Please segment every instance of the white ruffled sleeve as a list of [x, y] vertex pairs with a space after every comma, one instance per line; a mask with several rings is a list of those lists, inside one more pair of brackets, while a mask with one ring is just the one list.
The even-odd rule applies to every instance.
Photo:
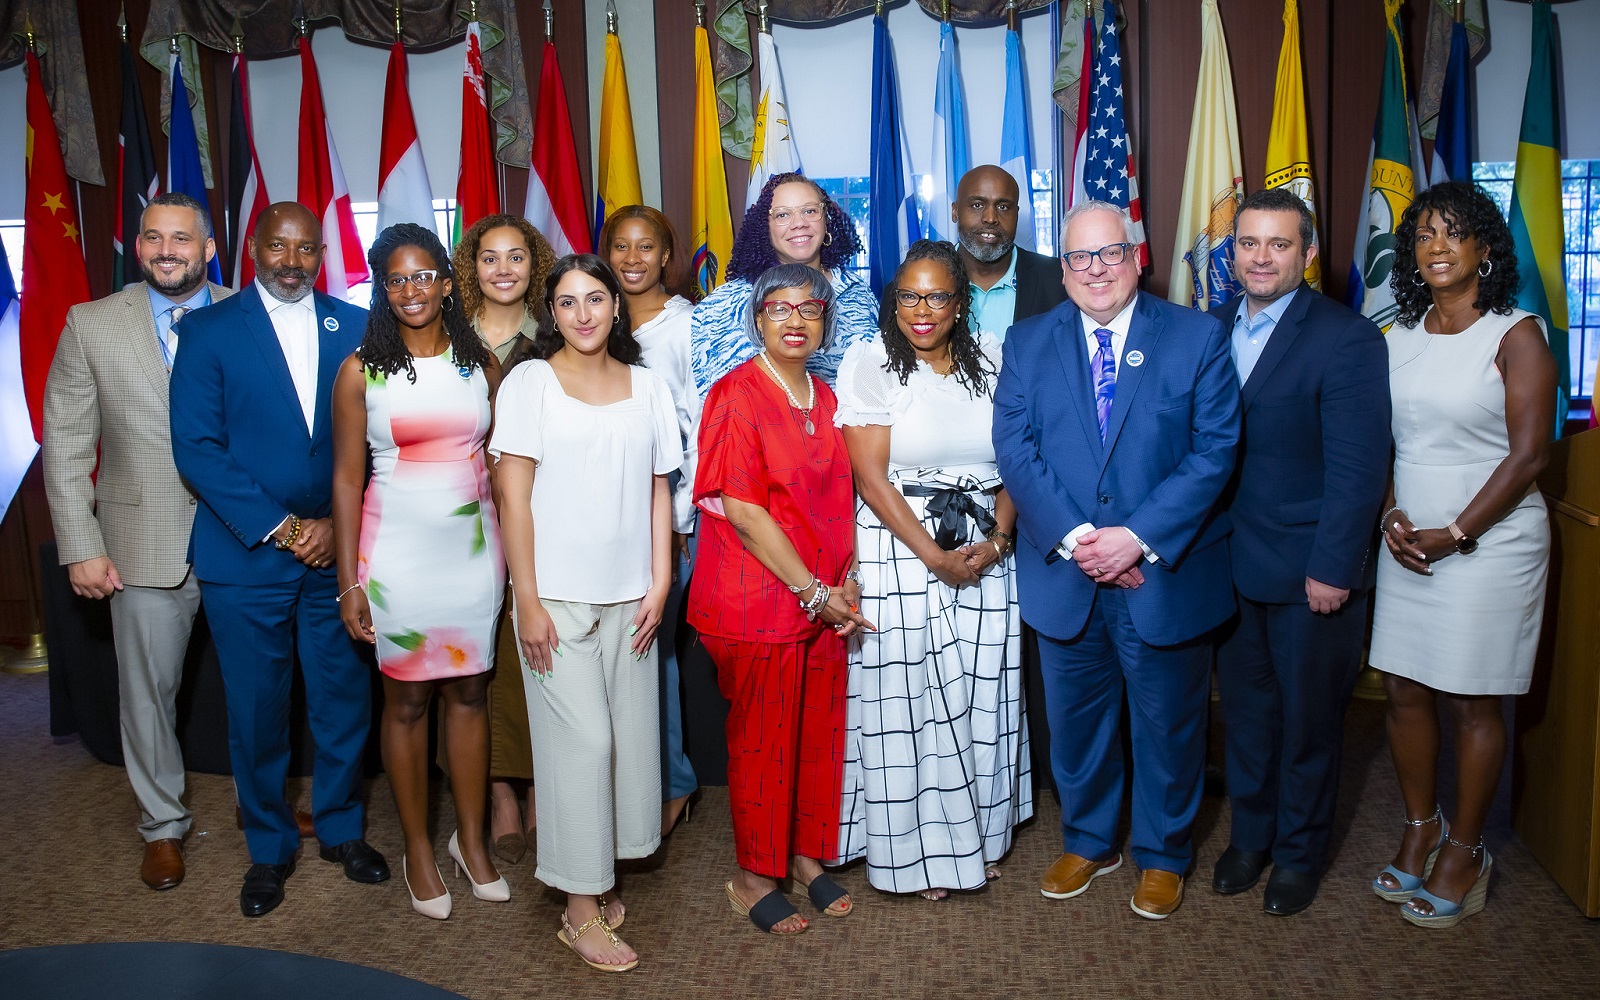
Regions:
[[887, 358], [882, 344], [876, 341], [858, 341], [847, 349], [839, 365], [836, 388], [838, 404], [835, 416], [835, 426], [892, 425], [900, 396], [905, 390], [895, 375], [886, 368]]
[[543, 457], [543, 416], [545, 391], [551, 374], [547, 361], [531, 360], [519, 365], [508, 374], [500, 386], [495, 399], [495, 425], [488, 451], [497, 459], [506, 454], [525, 457], [539, 463]]

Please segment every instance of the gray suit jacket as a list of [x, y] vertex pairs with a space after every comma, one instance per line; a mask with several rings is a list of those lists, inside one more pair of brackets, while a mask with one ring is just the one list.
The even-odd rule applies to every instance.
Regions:
[[[125, 585], [171, 587], [182, 583], [188, 571], [186, 554], [196, 502], [177, 474], [172, 456], [168, 402], [168, 375], [145, 283], [139, 282], [109, 296], [70, 308], [48, 376], [44, 402], [43, 472], [60, 561], [64, 565], [108, 555]], [[230, 289], [212, 284], [210, 288], [213, 303], [233, 294]]]

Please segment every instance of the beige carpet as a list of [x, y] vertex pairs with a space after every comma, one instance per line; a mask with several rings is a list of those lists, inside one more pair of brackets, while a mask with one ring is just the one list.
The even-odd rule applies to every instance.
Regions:
[[[795, 939], [768, 938], [729, 911], [721, 889], [733, 866], [725, 789], [707, 789], [692, 822], [681, 828], [656, 860], [624, 875], [628, 940], [643, 956], [638, 970], [611, 978], [588, 970], [554, 939], [561, 899], [534, 880], [531, 859], [505, 870], [515, 895], [508, 905], [477, 902], [449, 872], [456, 914], [442, 925], [413, 914], [398, 875], [399, 829], [384, 781], [370, 786], [370, 839], [394, 864], [397, 878], [376, 888], [350, 883], [310, 847], [277, 912], [256, 921], [239, 916], [236, 893], [247, 862], [242, 834], [234, 827], [231, 784], [224, 776], [190, 775], [195, 827], [187, 843], [188, 879], [177, 889], [154, 894], [137, 881], [136, 811], [121, 770], [95, 761], [73, 740], [53, 742], [47, 734], [46, 678], [4, 676], [0, 678], [0, 788], [4, 803], [0, 847], [0, 940], [6, 948], [75, 942], [156, 940], [210, 942], [297, 951], [381, 968], [475, 998], [544, 996], [931, 997], [1367, 997], [1593, 997], [1600, 994], [1600, 922], [1586, 920], [1501, 824], [1489, 836], [1496, 862], [1488, 909], [1449, 933], [1413, 929], [1366, 887], [1398, 842], [1400, 807], [1383, 741], [1381, 707], [1357, 702], [1351, 712], [1337, 856], [1315, 907], [1288, 920], [1262, 914], [1259, 888], [1240, 897], [1218, 897], [1209, 888], [1210, 867], [1227, 842], [1226, 805], [1208, 797], [1199, 824], [1199, 872], [1179, 913], [1158, 924], [1131, 913], [1132, 866], [1102, 880], [1078, 900], [1051, 903], [1037, 893], [1037, 877], [1059, 850], [1059, 813], [1050, 801], [1020, 834], [1002, 880], [987, 890], [936, 904], [871, 891], [859, 865], [838, 876], [859, 900], [856, 914], [842, 920], [817, 918], [810, 932]], [[453, 827], [442, 790], [436, 833], [439, 856]]]

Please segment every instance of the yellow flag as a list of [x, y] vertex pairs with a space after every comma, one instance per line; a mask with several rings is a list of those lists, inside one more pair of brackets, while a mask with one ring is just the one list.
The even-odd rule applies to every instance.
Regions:
[[[1285, 0], [1283, 13], [1284, 33], [1277, 69], [1273, 115], [1269, 134], [1264, 183], [1265, 188], [1285, 188], [1301, 200], [1316, 219], [1315, 193], [1309, 157], [1308, 133], [1299, 38], [1298, 0]], [[1304, 273], [1306, 283], [1320, 291], [1320, 258], [1312, 258]]]
[[695, 30], [695, 103], [693, 149], [691, 223], [693, 231], [692, 246], [694, 276], [701, 295], [709, 294], [721, 281], [732, 247], [733, 235], [726, 178], [722, 157], [721, 133], [716, 101], [714, 73], [706, 30], [698, 25]]
[[620, 40], [615, 32], [608, 32], [605, 38], [605, 64], [602, 90], [595, 231], [597, 235], [606, 218], [620, 207], [642, 203], [643, 199], [627, 83]]

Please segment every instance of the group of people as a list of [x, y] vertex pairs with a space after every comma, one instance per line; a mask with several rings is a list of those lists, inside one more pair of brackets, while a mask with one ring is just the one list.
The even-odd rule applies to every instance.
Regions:
[[[608, 218], [596, 254], [556, 255], [523, 219], [494, 215], [468, 228], [452, 256], [427, 227], [391, 226], [372, 245], [370, 311], [313, 291], [324, 249], [316, 217], [293, 202], [268, 208], [247, 244], [256, 279], [238, 294], [204, 281], [214, 244], [204, 207], [178, 193], [151, 200], [136, 241], [145, 282], [71, 311], [46, 388], [46, 480], [62, 559], [77, 594], [112, 600], [127, 770], [142, 812], [142, 880], [159, 890], [183, 880], [183, 765], [174, 734], [176, 690], [192, 621], [203, 602], [223, 668], [234, 779], [251, 862], [239, 898], [247, 917], [278, 907], [304, 835], [356, 882], [387, 880], [389, 864], [364, 838], [361, 759], [371, 723], [373, 657], [383, 681], [380, 744], [404, 839], [402, 874], [416, 911], [443, 920], [453, 905], [429, 832], [429, 702], [439, 697], [439, 749], [458, 823], [447, 852], [477, 900], [510, 899], [501, 869], [535, 846], [538, 879], [567, 896], [557, 938], [596, 970], [633, 969], [615, 862], [656, 852], [698, 783], [684, 752], [674, 629], [692, 625], [728, 702], [728, 778], [737, 872], [723, 887], [733, 910], [772, 934], [807, 930], [785, 882], [823, 916], [848, 917], [857, 902], [824, 868], [860, 859], [874, 888], [940, 900], [998, 879], [1017, 825], [1033, 816], [1035, 783], [1059, 795], [1064, 849], [1039, 882], [1044, 897], [1072, 899], [1124, 864], [1118, 822], [1131, 784], [1132, 911], [1158, 921], [1181, 905], [1202, 789], [1213, 666], [1222, 698], [1232, 833], [1212, 875], [1217, 893], [1245, 893], [1271, 868], [1262, 908], [1286, 916], [1312, 905], [1328, 860], [1343, 723], [1376, 594], [1370, 661], [1389, 675], [1389, 739], [1407, 811], [1400, 849], [1371, 885], [1415, 924], [1447, 927], [1483, 907], [1492, 863], [1481, 836], [1505, 749], [1498, 698], [1528, 689], [1550, 544], [1535, 480], [1554, 424], [1555, 368], [1538, 319], [1512, 309], [1518, 265], [1503, 218], [1470, 183], [1436, 185], [1406, 212], [1392, 279], [1402, 316], [1390, 336], [1304, 283], [1317, 249], [1310, 212], [1281, 190], [1250, 195], [1235, 216], [1235, 270], [1245, 294], [1209, 315], [1142, 294], [1134, 224], [1120, 207], [1089, 200], [1065, 213], [1059, 263], [1016, 246], [1018, 186], [1003, 169], [983, 165], [963, 177], [952, 208], [957, 243], [916, 242], [879, 298], [846, 267], [860, 249], [855, 227], [821, 187], [799, 173], [774, 176], [744, 217], [722, 286], [697, 305], [671, 293], [684, 261], [664, 216], [633, 205]], [[310, 823], [286, 801], [289, 679], [298, 658], [317, 750]], [[1456, 710], [1459, 767], [1450, 822], [1437, 802], [1438, 697]]]

